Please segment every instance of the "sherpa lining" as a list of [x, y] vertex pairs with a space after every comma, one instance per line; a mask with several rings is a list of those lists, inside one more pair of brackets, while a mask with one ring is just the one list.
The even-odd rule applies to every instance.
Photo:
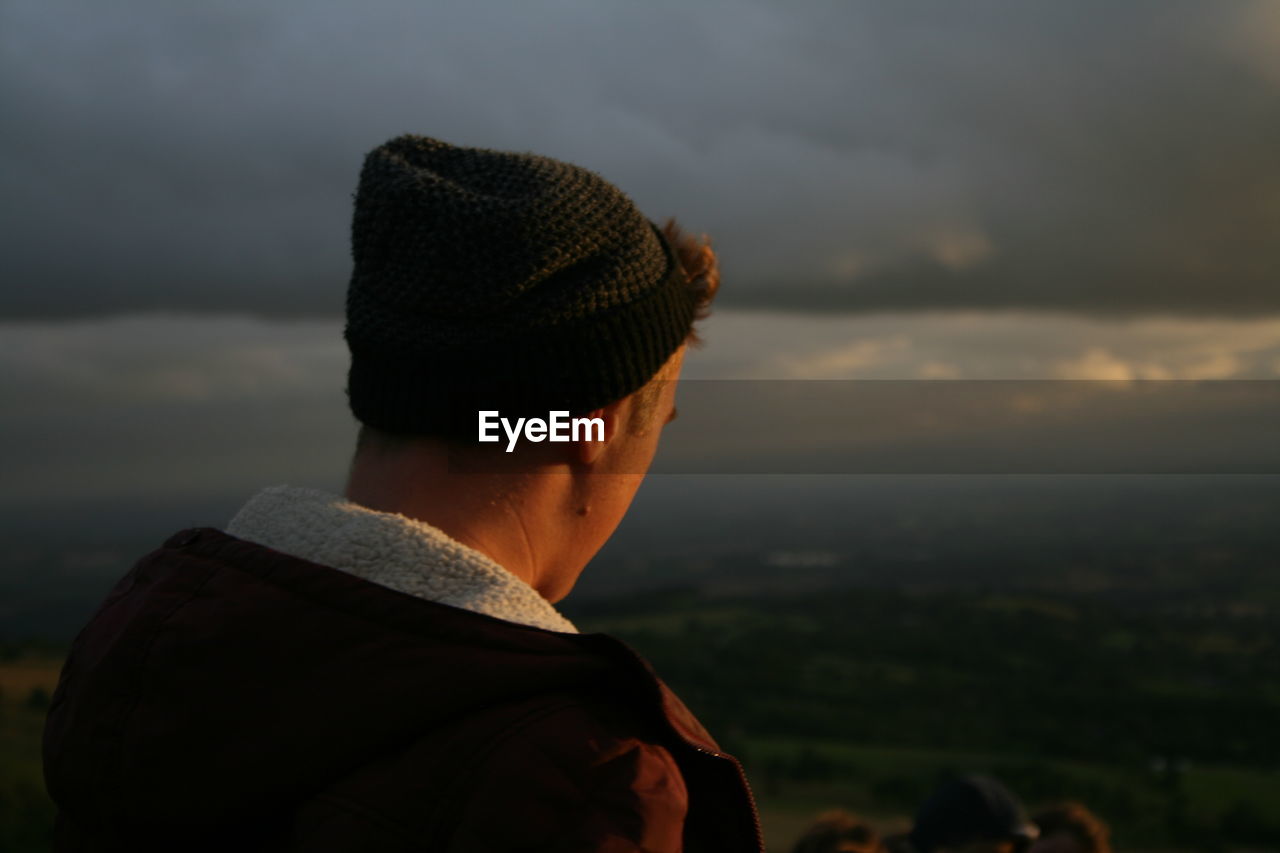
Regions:
[[561, 632], [578, 633], [576, 628], [531, 586], [477, 550], [460, 543], [428, 523], [396, 513], [378, 512], [322, 490], [284, 485], [265, 488], [245, 504], [225, 528], [228, 534], [343, 571], [402, 593], [520, 624]]

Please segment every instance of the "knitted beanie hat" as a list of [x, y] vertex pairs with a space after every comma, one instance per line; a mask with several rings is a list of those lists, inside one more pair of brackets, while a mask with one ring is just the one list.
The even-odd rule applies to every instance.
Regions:
[[541, 415], [560, 409], [578, 416], [626, 396], [645, 384], [685, 340], [692, 327], [697, 302], [670, 243], [619, 189], [586, 169], [542, 156], [455, 146], [422, 136], [405, 135], [387, 142], [366, 155], [356, 195], [352, 231], [354, 268], [347, 296], [345, 337], [352, 355], [347, 392], [353, 415], [363, 423], [395, 433], [475, 436], [478, 409], [497, 409], [503, 417]]

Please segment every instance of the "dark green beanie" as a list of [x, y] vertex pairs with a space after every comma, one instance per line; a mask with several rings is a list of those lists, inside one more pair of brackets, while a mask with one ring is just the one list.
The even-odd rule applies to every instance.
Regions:
[[347, 296], [345, 336], [352, 356], [347, 391], [352, 412], [360, 422], [391, 432], [475, 437], [478, 409], [497, 409], [504, 416], [544, 416], [553, 409], [579, 415], [624, 397], [645, 384], [685, 340], [692, 327], [697, 302], [669, 242], [620, 190], [587, 169], [541, 156], [453, 146], [427, 137], [402, 135], [366, 155], [356, 195], [352, 231], [354, 268]]

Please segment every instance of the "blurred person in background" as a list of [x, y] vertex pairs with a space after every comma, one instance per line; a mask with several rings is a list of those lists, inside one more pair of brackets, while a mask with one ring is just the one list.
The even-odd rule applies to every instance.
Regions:
[[[581, 633], [555, 608], [626, 512], [674, 412], [674, 391], [686, 346], [719, 285], [715, 256], [705, 242], [649, 222], [620, 190], [585, 169], [545, 157], [461, 147], [420, 136], [402, 136], [366, 156], [355, 201], [345, 337], [352, 354], [346, 394], [361, 428], [344, 496], [295, 486], [269, 486], [247, 502], [225, 528], [180, 530], [128, 571], [80, 633], [66, 661], [45, 729], [44, 763], [59, 850], [594, 851], [762, 850], [759, 823], [744, 773], [637, 654], [611, 636]], [[512, 420], [561, 411], [599, 420], [600, 428], [564, 442], [479, 443], [478, 412], [491, 409]]]
[[820, 814], [792, 848], [792, 853], [876, 853], [882, 849], [878, 833], [865, 821], [842, 809], [833, 809]]
[[1030, 849], [1030, 853], [1111, 853], [1110, 830], [1106, 824], [1080, 802], [1065, 802], [1038, 811], [1032, 819], [1039, 829], [1039, 838]]
[[922, 805], [915, 816], [912, 829], [907, 838], [914, 853], [1025, 853], [1038, 835], [1038, 829], [1029, 819], [1020, 801], [999, 780], [983, 775], [966, 775], [950, 778], [941, 783]]

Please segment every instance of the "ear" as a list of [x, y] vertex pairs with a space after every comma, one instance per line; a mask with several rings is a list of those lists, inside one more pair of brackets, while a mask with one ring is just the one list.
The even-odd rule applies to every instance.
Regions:
[[571, 444], [572, 457], [575, 462], [586, 465], [592, 465], [598, 460], [608, 446], [620, 432], [623, 400], [619, 400], [581, 416], [591, 421], [599, 420], [603, 425], [603, 440], [598, 440], [601, 432], [600, 427], [590, 424], [579, 433], [580, 437]]

